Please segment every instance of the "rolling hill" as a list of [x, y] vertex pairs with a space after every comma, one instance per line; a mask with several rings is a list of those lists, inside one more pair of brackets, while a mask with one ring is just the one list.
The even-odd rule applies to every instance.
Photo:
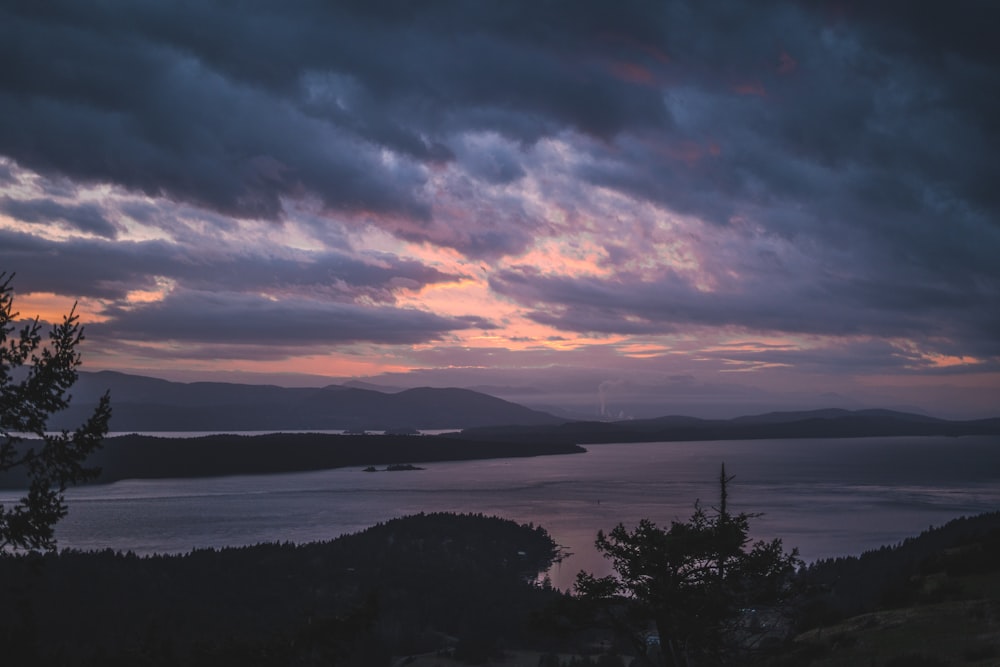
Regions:
[[362, 388], [333, 385], [321, 388], [288, 388], [271, 385], [253, 385], [207, 382], [182, 383], [107, 371], [93, 373], [82, 372], [73, 390], [74, 398], [71, 408], [57, 416], [49, 426], [56, 428], [74, 428], [93, 407], [102, 393], [110, 389], [113, 408], [111, 430], [115, 432], [142, 431], [227, 431], [337, 429], [360, 430], [380, 430], [406, 428], [455, 429], [511, 424], [536, 426], [561, 424], [563, 419], [475, 391], [460, 389], [415, 388], [391, 393]]
[[941, 419], [921, 414], [879, 409], [849, 410], [836, 408], [794, 412], [776, 412], [715, 420], [673, 415], [650, 419], [614, 421], [572, 421], [470, 389], [426, 387], [400, 390], [353, 384], [303, 388], [211, 382], [183, 383], [108, 371], [80, 374], [72, 407], [52, 420], [52, 428], [71, 428], [79, 424], [105, 390], [111, 390], [113, 410], [112, 432], [157, 431], [393, 430], [410, 429], [462, 429], [464, 439], [497, 442], [554, 442], [572, 444], [654, 441], [944, 435], [949, 436], [1000, 434], [1000, 418], [959, 421]]

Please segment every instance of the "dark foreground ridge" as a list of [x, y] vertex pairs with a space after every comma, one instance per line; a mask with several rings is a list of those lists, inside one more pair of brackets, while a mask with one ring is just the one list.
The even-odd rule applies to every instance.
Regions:
[[[269, 543], [237, 548], [196, 550], [184, 555], [139, 557], [109, 550], [0, 557], [0, 640], [5, 664], [71, 667], [98, 666], [160, 667], [165, 665], [220, 666], [342, 665], [372, 667], [481, 664], [515, 654], [531, 660], [490, 664], [599, 665], [623, 667], [631, 662], [627, 644], [601, 630], [579, 625], [581, 602], [536, 581], [561, 553], [545, 529], [488, 516], [445, 514], [405, 516], [332, 541], [302, 545]], [[851, 557], [820, 561], [797, 573], [784, 607], [755, 611], [747, 622], [786, 618], [769, 646], [747, 655], [746, 667], [838, 667], [854, 665], [945, 667], [949, 665], [994, 666], [1000, 656], [1000, 512], [956, 520], [898, 544]]]
[[[579, 453], [586, 451], [580, 446], [569, 444], [497, 443], [438, 436], [343, 435], [303, 433], [276, 433], [250, 436], [223, 434], [192, 438], [165, 438], [132, 434], [105, 439], [103, 448], [91, 456], [88, 462], [103, 469], [95, 483], [108, 483], [123, 479], [204, 477], [295, 472], [355, 466], [406, 464]], [[0, 477], [0, 488], [23, 488], [23, 478], [10, 474]]]
[[272, 543], [238, 548], [196, 550], [186, 555], [138, 557], [130, 553], [65, 551], [42, 556], [0, 557], [0, 637], [4, 665], [125, 666], [205, 665], [218, 666], [352, 665], [358, 667], [388, 667], [391, 655], [427, 652], [456, 641], [464, 651], [481, 638], [502, 636], [520, 644], [534, 642], [528, 616], [541, 610], [555, 593], [532, 583], [558, 556], [558, 547], [543, 528], [480, 515], [422, 514], [393, 520], [333, 541], [301, 545]]

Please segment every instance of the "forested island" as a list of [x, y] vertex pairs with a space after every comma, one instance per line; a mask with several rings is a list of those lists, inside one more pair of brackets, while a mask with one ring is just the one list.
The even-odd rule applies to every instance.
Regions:
[[[176, 478], [296, 472], [353, 466], [366, 467], [462, 460], [471, 460], [579, 453], [586, 451], [578, 445], [563, 442], [541, 443], [471, 441], [460, 437], [388, 435], [337, 435], [310, 433], [274, 433], [250, 436], [223, 434], [191, 438], [167, 438], [132, 434], [106, 438], [102, 448], [91, 455], [88, 462], [102, 470], [92, 483], [108, 483], [123, 479]], [[0, 488], [25, 488], [26, 470], [20, 469], [0, 475]], [[31, 447], [31, 441], [26, 441], [21, 447]]]
[[461, 433], [461, 438], [496, 442], [587, 444], [626, 442], [670, 442], [683, 441], [882, 437], [903, 436], [945, 436], [1000, 435], [1000, 418], [969, 420], [947, 420], [920, 414], [879, 409], [851, 410], [832, 409], [806, 411], [776, 412], [725, 419], [703, 419], [685, 416], [665, 416], [660, 418], [611, 421], [570, 421], [557, 425], [515, 425], [466, 428]]
[[[129, 478], [174, 478], [297, 472], [353, 466], [359, 467], [566, 454], [586, 452], [582, 445], [603, 443], [909, 436], [958, 436], [1000, 434], [1000, 419], [957, 421], [883, 410], [850, 411], [836, 409], [805, 412], [772, 413], [724, 420], [707, 420], [685, 417], [609, 422], [573, 421], [557, 425], [476, 427], [439, 435], [286, 433], [250, 435], [219, 434], [196, 437], [163, 437], [134, 434], [104, 438], [103, 447], [92, 454], [89, 463], [101, 468], [101, 474], [89, 482], [106, 483]], [[25, 470], [0, 473], [0, 488], [25, 488]], [[31, 447], [30, 440], [20, 446]]]

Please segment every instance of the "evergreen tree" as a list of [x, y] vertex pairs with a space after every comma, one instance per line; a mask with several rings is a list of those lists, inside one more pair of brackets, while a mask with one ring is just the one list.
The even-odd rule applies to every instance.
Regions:
[[12, 276], [0, 271], [0, 474], [17, 470], [25, 475], [27, 492], [17, 503], [7, 507], [0, 504], [0, 552], [26, 550], [51, 550], [55, 548], [54, 526], [68, 512], [63, 495], [68, 486], [96, 477], [100, 470], [85, 466], [85, 459], [100, 446], [107, 431], [111, 412], [109, 395], [105, 394], [91, 416], [74, 431], [48, 432], [47, 421], [52, 414], [68, 407], [71, 396], [67, 393], [77, 379], [80, 356], [76, 348], [84, 337], [74, 307], [61, 323], [52, 327], [47, 344], [43, 344], [40, 324], [37, 318], [15, 333], [17, 314], [13, 309]]
[[751, 542], [748, 536], [750, 519], [758, 515], [730, 513], [728, 506], [728, 485], [733, 478], [726, 476], [724, 464], [720, 474], [720, 506], [709, 511], [697, 504], [688, 522], [672, 522], [669, 529], [662, 529], [644, 518], [632, 531], [620, 524], [608, 534], [599, 531], [595, 546], [611, 561], [615, 574], [600, 578], [581, 571], [574, 586], [579, 599], [603, 622], [631, 641], [635, 650], [650, 661], [677, 667], [698, 664], [724, 664], [750, 645], [754, 629], [750, 609], [779, 602], [790, 577], [800, 563], [796, 550], [786, 554], [780, 540]]

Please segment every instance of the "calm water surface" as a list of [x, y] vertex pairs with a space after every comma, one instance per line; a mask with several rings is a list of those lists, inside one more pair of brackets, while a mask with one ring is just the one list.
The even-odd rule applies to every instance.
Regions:
[[[358, 467], [305, 473], [198, 479], [130, 480], [69, 490], [70, 515], [57, 526], [60, 547], [129, 550], [142, 554], [273, 541], [303, 542], [330, 539], [406, 513], [439, 511], [480, 512], [544, 526], [572, 555], [551, 571], [554, 585], [569, 588], [578, 569], [607, 573], [606, 564], [591, 547], [597, 530], [647, 517], [661, 524], [689, 518], [696, 498], [710, 506], [716, 499], [720, 463], [736, 477], [730, 489], [733, 510], [765, 513], [751, 523], [755, 538], [781, 537], [787, 547], [797, 546], [805, 560], [853, 554], [907, 537], [956, 517], [1000, 509], [1000, 437], [823, 439], [591, 445], [585, 454], [501, 460], [423, 464], [425, 471], [364, 473]], [[0, 503], [12, 500], [13, 494], [0, 491]]]

